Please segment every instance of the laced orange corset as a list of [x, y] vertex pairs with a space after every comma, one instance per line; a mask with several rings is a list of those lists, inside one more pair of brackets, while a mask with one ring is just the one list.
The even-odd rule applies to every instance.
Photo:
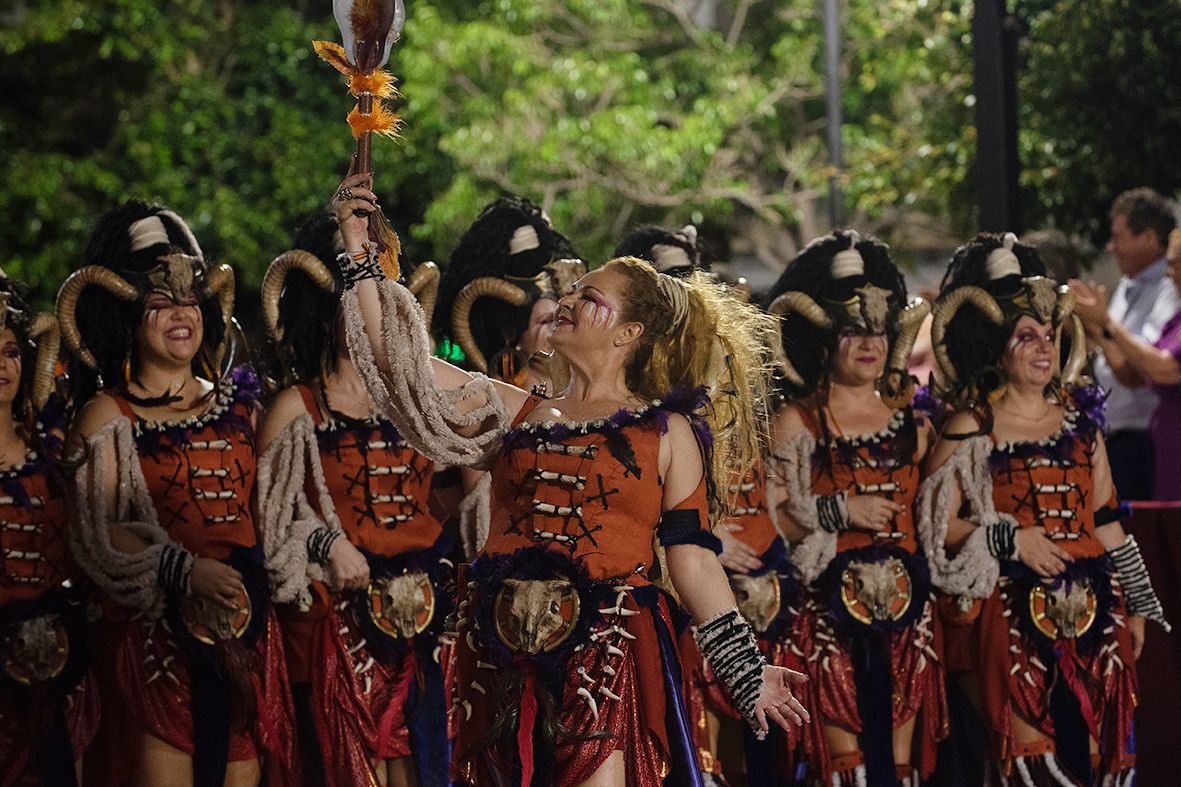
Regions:
[[[340, 523], [351, 543], [374, 554], [389, 556], [426, 549], [436, 542], [442, 531], [441, 524], [430, 514], [428, 503], [434, 463], [404, 443], [389, 420], [354, 420], [331, 415], [326, 417], [310, 387], [300, 386], [299, 390], [313, 419], [325, 481]], [[317, 500], [313, 490], [309, 490], [309, 499]]]
[[76, 576], [66, 539], [67, 515], [64, 496], [60, 487], [52, 478], [47, 461], [32, 450], [20, 466], [0, 473], [0, 605], [15, 600], [32, 600], [51, 590], [60, 588], [63, 582]]
[[[491, 554], [506, 553], [522, 547], [546, 545], [582, 560], [594, 579], [627, 578], [630, 584], [648, 584], [645, 575], [656, 561], [654, 540], [662, 512], [663, 489], [659, 471], [660, 440], [667, 427], [668, 411], [655, 405], [634, 412], [624, 411], [611, 418], [583, 424], [517, 424], [506, 437], [506, 452], [493, 471], [491, 535], [483, 551]], [[702, 527], [708, 528], [708, 508], [704, 478], [694, 493], [675, 508], [698, 510]], [[519, 419], [533, 407], [526, 405]]]
[[1097, 426], [1077, 410], [1071, 408], [1066, 410], [1061, 429], [1042, 441], [1015, 443], [998, 442], [993, 436], [994, 447], [990, 460], [994, 505], [997, 511], [1012, 515], [1022, 527], [1042, 526], [1050, 538], [1074, 557], [1095, 557], [1104, 553], [1104, 548], [1096, 536], [1094, 514], [1095, 509], [1092, 456]]
[[235, 547], [253, 547], [257, 541], [252, 512], [252, 500], [256, 467], [253, 418], [258, 389], [253, 373], [236, 369], [233, 375], [221, 380], [213, 405], [207, 413], [179, 421], [151, 422], [139, 418], [124, 397], [114, 397], [121, 411], [131, 420], [144, 478], [162, 528], [177, 542], [196, 555], [225, 560]]
[[[850, 437], [829, 435], [825, 444], [811, 412], [805, 411], [805, 422], [818, 443], [812, 458], [812, 493], [821, 496], [847, 491], [850, 496], [862, 494], [877, 495], [904, 505], [905, 511], [892, 517], [890, 531], [893, 537], [884, 538], [862, 530], [847, 530], [838, 535], [837, 551], [842, 551], [889, 543], [912, 553], [917, 550], [916, 530], [913, 518], [913, 507], [920, 480], [917, 452], [916, 419], [910, 410], [896, 410], [887, 427], [873, 434]], [[909, 456], [897, 457], [898, 440], [912, 440], [915, 447]]]

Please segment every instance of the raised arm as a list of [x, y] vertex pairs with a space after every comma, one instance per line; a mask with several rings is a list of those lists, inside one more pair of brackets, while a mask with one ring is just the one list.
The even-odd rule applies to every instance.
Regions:
[[354, 364], [375, 402], [414, 448], [435, 461], [457, 465], [485, 464], [495, 452], [501, 437], [528, 394], [508, 386], [497, 387], [484, 375], [472, 375], [431, 357], [432, 346], [423, 312], [410, 292], [400, 285], [383, 277], [376, 247], [368, 239], [366, 217], [377, 205], [370, 174], [346, 177], [333, 202], [346, 251], [338, 258], [346, 290], [341, 300], [347, 342]]

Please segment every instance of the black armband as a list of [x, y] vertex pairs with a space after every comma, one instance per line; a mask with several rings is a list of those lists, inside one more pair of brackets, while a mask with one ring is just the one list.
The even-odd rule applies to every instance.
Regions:
[[838, 533], [849, 529], [850, 525], [847, 505], [848, 495], [845, 490], [832, 495], [819, 496], [815, 498], [817, 513], [817, 521], [821, 529], [830, 533]]
[[1016, 537], [1018, 526], [1012, 522], [1006, 521], [1000, 521], [985, 526], [985, 537], [988, 550], [991, 555], [999, 560], [1015, 560], [1018, 556]]
[[342, 252], [337, 258], [337, 263], [342, 275], [344, 291], [351, 289], [358, 283], [366, 279], [382, 279], [386, 277], [380, 265], [376, 243], [366, 243], [364, 256]]
[[158, 571], [158, 582], [168, 593], [183, 597], [188, 594], [190, 578], [194, 556], [190, 552], [175, 544], [168, 544], [162, 549]]
[[1130, 614], [1147, 618], [1157, 622], [1167, 631], [1172, 628], [1165, 618], [1162, 604], [1151, 584], [1151, 580], [1138, 545], [1133, 536], [1128, 534], [1126, 541], [1121, 545], [1107, 551], [1113, 562], [1119, 578], [1124, 597], [1126, 609]]
[[722, 553], [722, 544], [716, 535], [701, 526], [700, 512], [696, 509], [676, 509], [663, 513], [657, 528], [657, 533], [660, 544], [664, 547], [686, 544], [694, 544], [718, 554]]
[[757, 737], [762, 735], [754, 714], [755, 704], [763, 686], [763, 670], [767, 663], [758, 646], [752, 629], [735, 608], [714, 617], [697, 627], [694, 636], [703, 655], [718, 679], [726, 689], [736, 708], [754, 729]]
[[1094, 515], [1094, 523], [1096, 527], [1102, 526], [1110, 523], [1127, 521], [1131, 516], [1131, 506], [1127, 503], [1121, 503], [1116, 506], [1105, 506], [1097, 510]]
[[344, 536], [343, 531], [319, 526], [308, 535], [306, 544], [309, 559], [313, 562], [320, 565], [327, 565], [331, 548], [337, 539]]

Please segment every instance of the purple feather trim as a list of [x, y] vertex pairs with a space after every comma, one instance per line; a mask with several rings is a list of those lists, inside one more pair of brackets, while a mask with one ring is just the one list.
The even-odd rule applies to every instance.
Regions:
[[1106, 427], [1105, 404], [1108, 393], [1096, 384], [1087, 386], [1073, 386], [1068, 389], [1068, 394], [1077, 409], [1084, 418], [1094, 424], [1098, 430], [1102, 430]]
[[[847, 636], [883, 635], [906, 628], [919, 618], [930, 596], [931, 586], [927, 561], [923, 555], [906, 551], [895, 546], [877, 545], [840, 552], [815, 582], [827, 609], [826, 613], [840, 632]], [[847, 611], [841, 596], [844, 572], [852, 562], [877, 562], [896, 557], [903, 563], [910, 577], [911, 595], [909, 606], [897, 620], [874, 620], [868, 624], [858, 621]]]
[[655, 401], [649, 405], [636, 410], [624, 408], [606, 418], [583, 422], [557, 422], [523, 423], [512, 429], [505, 435], [505, 452], [532, 447], [541, 443], [562, 443], [572, 437], [594, 433], [605, 434], [617, 433], [626, 428], [655, 426], [662, 434], [667, 431], [669, 413], [677, 413], [688, 417], [699, 440], [707, 449], [712, 443], [712, 436], [701, 412], [710, 402], [704, 388], [674, 390], [665, 399]]
[[933, 423], [939, 424], [945, 412], [944, 402], [935, 395], [930, 386], [923, 385], [918, 387], [912, 400], [911, 407], [916, 414], [920, 414]]
[[1059, 464], [1069, 464], [1073, 459], [1076, 443], [1080, 441], [1089, 448], [1104, 425], [1103, 404], [1106, 395], [1095, 387], [1080, 388], [1070, 390], [1071, 400], [1068, 404], [1062, 427], [1053, 435], [1043, 440], [1024, 442], [1004, 443], [996, 445], [990, 455], [990, 469], [1004, 471], [1015, 457], [1025, 462], [1033, 459], [1047, 457]]
[[154, 457], [165, 451], [174, 452], [187, 448], [195, 432], [211, 426], [219, 438], [227, 439], [235, 435], [243, 435], [253, 441], [254, 427], [251, 416], [255, 412], [261, 393], [260, 380], [252, 368], [244, 364], [233, 369], [228, 378], [219, 383], [213, 406], [206, 414], [181, 420], [155, 423], [137, 419], [133, 425], [138, 454]]
[[0, 473], [0, 489], [18, 505], [26, 510], [32, 510], [32, 501], [22, 479], [41, 474], [48, 476], [48, 484], [51, 494], [56, 494], [67, 487], [57, 460], [63, 455], [64, 443], [63, 436], [68, 428], [67, 407], [65, 401], [56, 395], [51, 395], [44, 406], [35, 416], [36, 437], [33, 443], [34, 454], [17, 467]]
[[[1067, 564], [1067, 568], [1050, 583], [1051, 588], [1067, 587], [1081, 581], [1088, 581], [1097, 599], [1096, 619], [1086, 633], [1075, 640], [1078, 653], [1090, 654], [1103, 643], [1103, 631], [1113, 625], [1112, 613], [1116, 610], [1117, 599], [1110, 583], [1114, 569], [1109, 557], [1102, 555], [1097, 557], [1077, 559]], [[1051, 640], [1037, 628], [1031, 617], [1029, 599], [1030, 592], [1043, 581], [1032, 571], [1019, 561], [1002, 561], [1002, 573], [1012, 581], [1008, 594], [1016, 618], [1026, 641], [1034, 646], [1045, 659], [1056, 659], [1054, 652], [1056, 640]]]

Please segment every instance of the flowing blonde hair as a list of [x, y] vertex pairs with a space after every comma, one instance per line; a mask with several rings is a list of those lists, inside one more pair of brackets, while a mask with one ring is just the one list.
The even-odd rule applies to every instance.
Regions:
[[[710, 499], [711, 519], [716, 519], [731, 507], [726, 499], [730, 478], [746, 476], [768, 446], [767, 402], [770, 389], [770, 369], [767, 339], [777, 328], [777, 320], [755, 306], [739, 301], [728, 286], [699, 270], [684, 278], [673, 278], [657, 272], [651, 264], [634, 257], [618, 257], [602, 266], [625, 275], [632, 286], [625, 288], [623, 295], [623, 319], [641, 323], [645, 328], [625, 370], [627, 384], [634, 393], [648, 400], [660, 399], [673, 390], [706, 387], [712, 401], [705, 415], [714, 437], [709, 470], [713, 479]], [[684, 287], [688, 307], [678, 323], [675, 304], [668, 296], [669, 287]]]

